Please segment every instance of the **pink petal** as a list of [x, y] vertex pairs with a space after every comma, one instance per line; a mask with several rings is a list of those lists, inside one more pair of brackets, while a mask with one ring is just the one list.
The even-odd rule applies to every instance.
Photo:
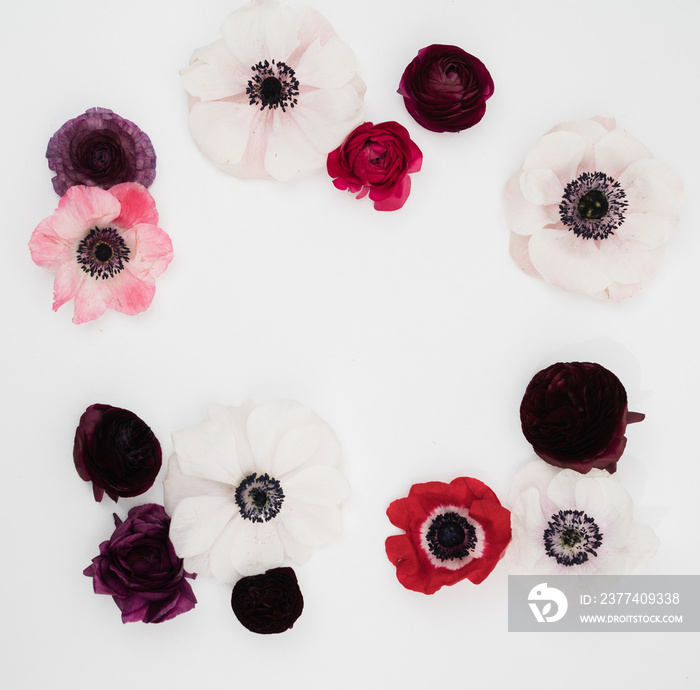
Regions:
[[683, 184], [676, 172], [670, 166], [654, 159], [635, 160], [620, 176], [618, 181], [625, 190], [629, 204], [629, 213], [655, 213], [678, 218], [683, 198]]
[[616, 129], [602, 137], [594, 146], [596, 170], [602, 171], [616, 179], [624, 172], [627, 167], [638, 160], [654, 158], [648, 149], [637, 140], [631, 136], [624, 129]]
[[169, 236], [160, 228], [155, 225], [145, 223], [141, 223], [124, 231], [122, 234], [125, 241], [133, 253], [127, 268], [138, 280], [153, 280], [162, 274], [167, 268], [173, 257], [172, 243]]
[[53, 310], [55, 311], [69, 300], [73, 299], [80, 290], [83, 283], [87, 278], [87, 274], [83, 272], [75, 261], [68, 261], [59, 267], [57, 273], [54, 283], [54, 297]]
[[134, 183], [121, 183], [110, 188], [109, 193], [119, 200], [121, 206], [119, 215], [112, 222], [120, 228], [126, 229], [140, 223], [146, 223], [156, 225], [158, 221], [158, 214], [156, 208], [155, 201], [149, 192], [142, 185]]
[[84, 280], [80, 289], [75, 298], [75, 306], [74, 323], [82, 323], [100, 317], [109, 307], [130, 315], [142, 312], [149, 307], [155, 292], [155, 286], [153, 282], [141, 281], [129, 272], [128, 268], [114, 277], [104, 280], [91, 278]]
[[52, 216], [43, 220], [35, 229], [30, 240], [29, 245], [32, 260], [39, 266], [53, 270], [57, 270], [64, 263], [73, 259], [73, 243], [57, 235], [52, 228]]
[[[586, 149], [586, 140], [580, 135], [572, 132], [556, 131], [545, 135], [539, 139], [528, 153], [523, 164], [523, 169], [526, 174], [543, 169], [551, 170], [555, 173], [563, 189], [569, 182], [577, 177], [577, 171]], [[533, 203], [542, 203], [533, 198]]]
[[652, 213], [628, 213], [622, 225], [615, 230], [615, 235], [624, 241], [633, 240], [644, 244], [651, 248], [657, 247], [669, 240], [678, 222], [676, 218]]
[[86, 231], [95, 226], [106, 227], [118, 216], [120, 209], [120, 202], [109, 192], [97, 187], [90, 187], [77, 185], [69, 188], [61, 199], [53, 217], [52, 226], [55, 233], [66, 240], [73, 241], [82, 239]]
[[190, 65], [180, 72], [183, 85], [189, 94], [204, 101], [223, 99], [245, 93], [250, 73], [250, 65], [244, 65], [231, 53], [223, 40], [217, 40], [209, 45], [196, 49], [191, 56]]
[[387, 198], [381, 198], [377, 199], [373, 196], [374, 188], [370, 188], [369, 197], [374, 200], [374, 209], [380, 211], [393, 211], [402, 208], [406, 201], [410, 193], [411, 185], [411, 179], [407, 174], [398, 187], [394, 191], [393, 195]]
[[523, 272], [532, 277], [542, 278], [530, 260], [529, 251], [529, 243], [530, 237], [515, 233], [511, 233], [510, 242], [510, 253], [515, 262]]
[[544, 206], [532, 203], [525, 199], [521, 191], [520, 182], [521, 173], [519, 171], [509, 179], [503, 197], [504, 210], [508, 226], [512, 232], [523, 235], [530, 235], [549, 224], [550, 220]]

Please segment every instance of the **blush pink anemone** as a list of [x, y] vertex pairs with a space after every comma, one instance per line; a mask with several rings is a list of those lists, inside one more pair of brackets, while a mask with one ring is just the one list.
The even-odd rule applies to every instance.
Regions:
[[190, 97], [189, 129], [198, 147], [219, 168], [234, 176], [287, 180], [302, 172], [323, 168], [328, 153], [340, 145], [349, 132], [361, 123], [365, 85], [356, 72], [354, 57], [349, 47], [338, 39], [330, 24], [317, 12], [309, 8], [293, 9], [273, 0], [256, 0], [231, 13], [221, 24], [223, 38], [194, 51], [189, 66], [181, 71], [183, 84]]
[[623, 129], [617, 128], [614, 118], [596, 118], [559, 124], [539, 139], [526, 156], [523, 166], [508, 182], [504, 196], [504, 207], [511, 234], [510, 249], [512, 257], [524, 272], [566, 290], [619, 302], [638, 292], [660, 264], [666, 243], [678, 221], [683, 194], [682, 181], [670, 167], [654, 158], [646, 148]]
[[73, 323], [81, 323], [98, 318], [109, 308], [128, 314], [136, 314], [148, 308], [154, 296], [156, 278], [165, 271], [172, 258], [172, 245], [169, 236], [157, 226], [158, 216], [153, 198], [142, 185], [135, 183], [121, 183], [107, 190], [80, 185], [70, 187], [61, 199], [53, 216], [44, 219], [33, 232], [29, 245], [32, 258], [37, 265], [57, 272], [54, 284], [54, 311], [71, 299], [75, 300]]

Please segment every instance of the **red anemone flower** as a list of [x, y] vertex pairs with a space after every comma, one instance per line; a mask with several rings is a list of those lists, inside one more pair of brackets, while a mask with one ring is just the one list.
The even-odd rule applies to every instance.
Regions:
[[397, 567], [397, 579], [405, 588], [431, 595], [444, 585], [451, 585], [467, 578], [475, 584], [481, 583], [493, 570], [511, 539], [510, 512], [501, 505], [494, 492], [479, 480], [461, 476], [450, 483], [434, 482], [412, 485], [408, 497], [393, 501], [386, 512], [392, 524], [404, 530], [405, 534], [388, 537], [385, 545], [388, 558]]

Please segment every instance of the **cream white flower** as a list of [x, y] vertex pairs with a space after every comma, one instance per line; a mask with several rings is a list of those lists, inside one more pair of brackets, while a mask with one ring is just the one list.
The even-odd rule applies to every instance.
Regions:
[[306, 562], [315, 548], [336, 538], [343, 531], [339, 505], [349, 494], [348, 483], [337, 468], [341, 455], [339, 443], [331, 428], [314, 413], [299, 403], [287, 400], [258, 405], [249, 401], [240, 407], [210, 406], [208, 420], [193, 428], [173, 433], [175, 453], [170, 459], [168, 473], [164, 481], [165, 507], [171, 518], [170, 537], [187, 571], [211, 575], [224, 582], [234, 582], [242, 575], [257, 574], [281, 565], [286, 556], [298, 564]]
[[349, 133], [363, 121], [364, 83], [356, 73], [354, 56], [348, 46], [339, 40], [329, 23], [317, 12], [308, 8], [292, 9], [274, 0], [256, 0], [228, 15], [221, 25], [222, 39], [194, 51], [188, 67], [181, 71], [183, 84], [190, 97], [190, 132], [203, 153], [225, 172], [240, 177], [270, 177], [285, 181], [299, 173], [324, 167], [328, 153], [338, 147]]
[[509, 493], [513, 539], [507, 555], [510, 572], [526, 574], [628, 574], [640, 572], [659, 549], [659, 541], [652, 529], [647, 526], [633, 522], [633, 505], [631, 497], [618, 481], [617, 476], [600, 469], [593, 469], [584, 475], [569, 469], [561, 470], [538, 460], [528, 464], [517, 473], [513, 480]]
[[543, 279], [565, 290], [618, 301], [635, 294], [659, 265], [663, 255], [663, 247], [677, 223], [683, 194], [681, 181], [672, 169], [653, 158], [649, 151], [623, 129], [616, 128], [614, 119], [595, 118], [560, 124], [539, 139], [526, 156], [523, 167], [509, 181], [504, 194], [504, 207], [511, 233], [510, 252], [524, 273]]

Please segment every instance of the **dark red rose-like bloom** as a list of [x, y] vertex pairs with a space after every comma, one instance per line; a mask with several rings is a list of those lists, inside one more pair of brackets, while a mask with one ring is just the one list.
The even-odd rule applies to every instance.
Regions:
[[550, 464], [586, 473], [593, 467], [613, 473], [626, 445], [625, 433], [627, 424], [642, 421], [644, 414], [628, 412], [626, 391], [619, 379], [610, 371], [596, 363], [573, 362], [554, 364], [537, 373], [528, 385], [520, 407], [520, 415], [523, 433], [537, 455]]
[[388, 558], [395, 565], [398, 580], [405, 588], [431, 595], [444, 585], [452, 585], [466, 578], [475, 584], [481, 583], [493, 570], [511, 539], [510, 512], [501, 505], [494, 492], [479, 480], [467, 477], [460, 477], [447, 484], [440, 482], [431, 482], [413, 485], [407, 497], [392, 502], [386, 512], [392, 524], [404, 530], [406, 534], [387, 537], [385, 545]]
[[162, 453], [160, 444], [150, 428], [133, 412], [103, 404], [92, 404], [82, 415], [75, 436], [73, 452], [74, 462], [78, 473], [83, 480], [92, 482], [95, 501], [101, 501], [105, 491], [115, 502], [120, 497], [130, 497], [142, 494], [152, 486], [162, 465]]
[[254, 633], [265, 634], [280, 633], [290, 629], [302, 613], [303, 607], [303, 598], [293, 568], [281, 567], [268, 570], [262, 574], [244, 577], [235, 584], [232, 594], [231, 605], [234, 613], [243, 626]]
[[328, 155], [327, 168], [329, 175], [334, 178], [334, 185], [341, 190], [349, 190], [353, 193], [359, 192], [358, 199], [369, 194], [369, 198], [374, 201], [374, 209], [381, 211], [392, 211], [401, 208], [405, 203], [409, 195], [411, 186], [410, 173], [418, 172], [422, 165], [422, 153], [415, 143], [411, 140], [408, 131], [398, 123], [389, 121], [375, 125], [370, 122], [363, 123], [350, 133], [342, 145]]
[[46, 152], [49, 168], [57, 173], [52, 181], [55, 191], [61, 196], [73, 185], [97, 186], [105, 190], [124, 182], [135, 182], [149, 188], [155, 177], [156, 156], [149, 137], [135, 124], [104, 108], [90, 108], [86, 113], [68, 121], [51, 137]]
[[184, 577], [196, 577], [184, 572], [182, 559], [178, 558], [168, 535], [170, 520], [162, 506], [155, 504], [145, 504], [131, 509], [125, 522], [114, 515], [116, 528], [110, 539], [100, 545], [100, 555], [94, 558], [91, 565], [82, 572], [92, 578], [95, 593], [111, 595], [122, 613], [122, 622], [160, 623], [194, 608], [196, 601], [192, 588]]
[[398, 91], [404, 98], [405, 107], [413, 118], [426, 129], [436, 132], [457, 132], [472, 127], [482, 119], [486, 108], [486, 102], [494, 92], [494, 85], [490, 73], [480, 60], [454, 45], [432, 45], [420, 50], [417, 56], [406, 68], [402, 76]]

